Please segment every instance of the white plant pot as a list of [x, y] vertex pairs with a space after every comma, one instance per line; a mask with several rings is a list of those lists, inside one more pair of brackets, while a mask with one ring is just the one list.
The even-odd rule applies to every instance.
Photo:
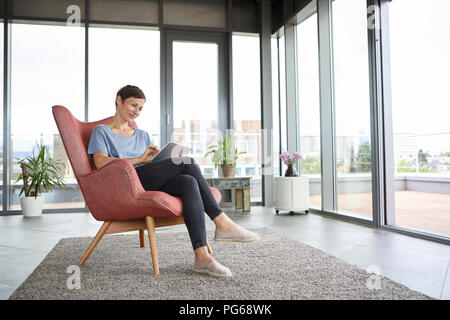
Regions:
[[25, 217], [32, 217], [41, 216], [44, 203], [44, 197], [43, 195], [39, 195], [36, 199], [33, 195], [33, 197], [22, 197], [20, 198], [20, 202], [24, 218]]

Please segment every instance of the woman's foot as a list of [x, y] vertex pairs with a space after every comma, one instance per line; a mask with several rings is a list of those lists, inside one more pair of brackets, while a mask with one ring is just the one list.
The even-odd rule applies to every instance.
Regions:
[[226, 267], [214, 260], [214, 259], [210, 262], [206, 262], [199, 260], [196, 259], [194, 265], [193, 271], [195, 272], [202, 273], [206, 273], [212, 276], [219, 277], [231, 277], [232, 275], [231, 271]]
[[259, 239], [259, 235], [246, 229], [232, 221], [224, 212], [217, 217], [213, 220], [216, 224], [215, 237], [215, 241], [227, 241], [248, 242], [255, 241]]
[[208, 274], [212, 276], [221, 277], [231, 277], [232, 275], [231, 271], [226, 267], [214, 260], [212, 256], [209, 254], [206, 246], [204, 246], [199, 248], [194, 251], [195, 255], [195, 259], [193, 271], [195, 272]]

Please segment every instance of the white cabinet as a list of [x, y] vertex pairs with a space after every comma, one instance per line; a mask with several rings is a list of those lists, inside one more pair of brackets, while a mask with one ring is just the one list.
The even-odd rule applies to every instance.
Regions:
[[305, 211], [307, 214], [309, 210], [309, 178], [304, 176], [299, 176], [297, 177], [274, 177], [274, 200], [276, 213], [278, 214], [279, 211], [289, 211], [291, 214], [295, 211]]

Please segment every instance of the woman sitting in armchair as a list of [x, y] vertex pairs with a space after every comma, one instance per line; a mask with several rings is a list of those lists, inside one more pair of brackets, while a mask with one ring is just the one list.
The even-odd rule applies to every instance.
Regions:
[[124, 158], [134, 166], [144, 189], [148, 191], [162, 191], [175, 196], [181, 197], [183, 205], [183, 216], [192, 244], [195, 256], [194, 271], [221, 277], [231, 277], [231, 271], [226, 267], [215, 261], [207, 249], [206, 227], [204, 213], [206, 213], [216, 226], [214, 240], [219, 241], [254, 241], [259, 238], [258, 234], [249, 231], [232, 221], [223, 211], [215, 199], [199, 167], [191, 157], [183, 157], [179, 159], [168, 159], [152, 161], [159, 149], [153, 145], [148, 133], [143, 130], [131, 127], [130, 123], [139, 116], [147, 99], [142, 90], [135, 86], [128, 85], [121, 88], [116, 94], [116, 112], [112, 121], [109, 125], [99, 125], [94, 128], [89, 142], [88, 153], [98, 169], [116, 158]]

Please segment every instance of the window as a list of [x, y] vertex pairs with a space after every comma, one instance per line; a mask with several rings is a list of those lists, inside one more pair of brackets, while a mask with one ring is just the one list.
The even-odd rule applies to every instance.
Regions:
[[245, 170], [245, 174], [248, 176], [254, 176], [256, 173], [255, 167], [246, 167]]
[[[247, 36], [239, 35], [233, 35], [233, 105], [234, 127], [234, 142], [236, 146], [245, 145], [247, 153], [240, 155], [236, 167], [242, 167], [250, 165], [256, 167], [261, 167], [261, 113], [260, 80], [259, 37], [251, 35]], [[262, 201], [262, 181], [261, 177], [253, 167], [253, 170], [245, 170], [245, 175], [252, 176], [251, 182], [253, 191], [251, 198], [252, 202]]]
[[[4, 171], [3, 162], [4, 162], [3, 155], [3, 108], [2, 108], [0, 119], [0, 154], [1, 152], [0, 161], [0, 182], [1, 180], [0, 193], [1, 197], [0, 210], [3, 210], [3, 169]], [[3, 49], [4, 37], [3, 39], [4, 31], [4, 25], [3, 21], [0, 20], [0, 40], [1, 44], [0, 45], [0, 49], [1, 51], [0, 56], [3, 62], [3, 54], [4, 50]], [[0, 80], [0, 85], [2, 89], [1, 91], [0, 89], [0, 100], [3, 104], [3, 76]], [[3, 63], [1, 63], [0, 69], [3, 75]]]
[[[172, 42], [173, 54], [173, 130], [171, 140], [183, 144], [196, 146], [191, 154], [200, 168], [209, 167], [211, 163], [210, 158], [204, 159], [207, 147], [217, 143], [218, 135], [217, 125], [219, 96], [219, 44], [215, 42], [205, 42], [183, 41], [176, 40]], [[205, 145], [205, 149], [196, 147]]]
[[369, 80], [367, 14], [366, 1], [354, 0], [335, 0], [333, 4], [333, 25], [335, 109], [336, 129], [336, 160], [338, 204], [338, 211], [350, 215], [372, 221], [371, 131], [370, 124], [370, 85]]
[[[393, 160], [395, 164], [394, 181], [390, 181], [395, 187], [395, 225], [448, 237], [450, 236], [450, 221], [449, 217], [450, 197], [449, 191], [450, 157], [450, 100], [448, 94], [448, 76], [450, 72], [450, 21], [447, 16], [450, 11], [450, 2], [445, 0], [431, 0], [426, 2], [415, 0], [397, 0], [389, 3], [389, 20], [391, 67], [393, 146], [394, 151]], [[414, 27], [413, 33], [411, 27], [413, 23]]]
[[213, 167], [207, 167], [203, 168], [203, 174], [206, 176], [214, 176], [214, 174], [215, 172]]
[[280, 176], [280, 158], [279, 160], [280, 146], [280, 107], [279, 98], [280, 100], [279, 91], [279, 70], [278, 66], [279, 62], [278, 49], [278, 38], [271, 38], [271, 48], [272, 82], [272, 99], [273, 121], [273, 170], [274, 170], [273, 174], [276, 176]]
[[[286, 74], [285, 70], [286, 66], [285, 47], [285, 38], [283, 34], [278, 40], [278, 44], [279, 68], [279, 91], [280, 101], [279, 105], [280, 113], [280, 129], [281, 135], [280, 139], [281, 147], [281, 152], [287, 151], [287, 128], [286, 105]], [[281, 164], [281, 172], [284, 173], [287, 167], [282, 161]]]
[[96, 121], [114, 115], [115, 111], [115, 99], [117, 91], [122, 87], [128, 84], [135, 85], [142, 89], [147, 98], [142, 112], [136, 122], [138, 127], [148, 132], [154, 144], [159, 145], [160, 129], [160, 48], [159, 31], [144, 29], [126, 29], [91, 27], [89, 31], [89, 121]]
[[52, 105], [65, 105], [79, 120], [84, 120], [84, 28], [49, 25], [19, 24], [11, 24], [11, 30], [11, 142], [12, 154], [9, 160], [9, 169], [11, 174], [10, 189], [10, 210], [20, 209], [19, 196], [22, 183], [14, 183], [21, 172], [15, 157], [22, 158], [31, 154], [36, 144], [41, 142], [47, 146], [52, 157], [60, 160], [66, 165], [66, 169], [60, 171], [60, 175], [65, 181], [66, 186], [61, 190], [56, 190], [46, 195], [45, 208], [84, 207], [84, 200], [80, 192], [62, 143], [52, 113]]
[[298, 70], [297, 69], [298, 89], [298, 104], [300, 144], [300, 152], [303, 158], [300, 161], [300, 168], [301, 174], [308, 176], [310, 184], [310, 207], [321, 208], [321, 161], [320, 138], [320, 107], [319, 84], [319, 69], [317, 15], [315, 12], [313, 15], [304, 17], [303, 21], [297, 25], [296, 30]]

